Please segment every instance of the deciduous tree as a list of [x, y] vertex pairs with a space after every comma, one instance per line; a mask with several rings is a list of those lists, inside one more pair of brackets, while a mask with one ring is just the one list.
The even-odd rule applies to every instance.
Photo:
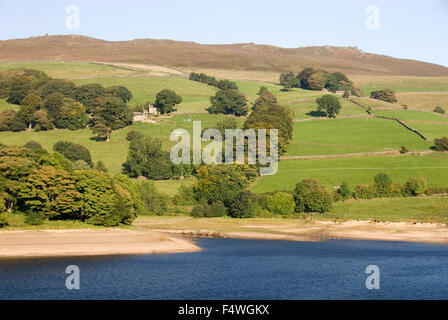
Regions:
[[325, 95], [321, 97], [316, 99], [316, 102], [318, 106], [318, 110], [319, 112], [323, 112], [325, 113], [327, 117], [334, 118], [340, 112], [341, 106], [339, 99], [336, 96], [329, 94]]
[[210, 98], [211, 104], [207, 111], [212, 114], [232, 114], [238, 116], [243, 116], [247, 115], [248, 111], [247, 103], [245, 96], [241, 93], [235, 90], [229, 89], [231, 90], [222, 90], [217, 92], [216, 95]]
[[174, 107], [182, 102], [182, 98], [173, 91], [168, 89], [165, 89], [156, 94], [156, 100], [154, 104], [154, 105], [160, 112], [160, 113], [164, 114], [171, 113]]

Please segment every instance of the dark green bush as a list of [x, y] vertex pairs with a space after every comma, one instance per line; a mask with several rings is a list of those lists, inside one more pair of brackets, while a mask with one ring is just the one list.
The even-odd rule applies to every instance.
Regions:
[[95, 166], [95, 169], [102, 172], [107, 173], [108, 171], [108, 170], [103, 162], [103, 161], [99, 160]]
[[254, 217], [255, 212], [255, 205], [257, 200], [256, 195], [247, 190], [245, 190], [236, 195], [230, 202], [227, 206], [229, 216], [236, 218], [250, 218]]
[[25, 131], [27, 128], [27, 126], [25, 122], [20, 118], [16, 116], [9, 126], [9, 130], [15, 132]]
[[358, 185], [356, 186], [354, 191], [354, 195], [356, 199], [372, 199], [376, 197], [377, 197], [377, 192], [375, 186], [372, 184], [368, 184], [370, 185]]
[[399, 154], [404, 154], [409, 152], [409, 150], [406, 146], [402, 146], [399, 151], [401, 153]]
[[32, 140], [28, 142], [23, 146], [26, 148], [33, 150], [39, 150], [43, 149], [42, 145], [39, 142]]
[[448, 187], [429, 187], [425, 190], [425, 194], [427, 195], [444, 194], [448, 194]]
[[295, 203], [293, 195], [285, 192], [276, 192], [276, 193], [272, 195], [267, 197], [267, 201], [266, 205], [268, 210], [274, 213], [279, 214], [284, 214], [286, 215], [294, 213], [295, 209]]
[[141, 133], [133, 130], [129, 132], [128, 132], [126, 136], [126, 140], [129, 141], [143, 137], [145, 136]]
[[72, 166], [73, 170], [89, 170], [92, 168], [83, 160], [75, 160], [77, 161], [73, 161]]
[[2, 228], [8, 226], [8, 223], [7, 218], [5, 213], [0, 213], [0, 228]]
[[371, 98], [381, 100], [386, 102], [393, 103], [397, 102], [397, 100], [395, 94], [392, 90], [388, 89], [381, 89], [383, 90], [372, 91], [370, 95]]
[[328, 189], [320, 181], [316, 179], [309, 178], [305, 179], [296, 185], [294, 192], [294, 199], [296, 204], [295, 211], [298, 212], [317, 212], [322, 213], [326, 212], [330, 210], [333, 202], [332, 195]]
[[173, 201], [174, 204], [180, 206], [189, 206], [194, 205], [194, 195], [193, 188], [182, 184], [177, 194], [174, 196]]
[[173, 165], [170, 159], [170, 155], [168, 151], [163, 150], [161, 139], [150, 137], [144, 137], [131, 140], [129, 147], [128, 156], [125, 163], [123, 163], [123, 172], [129, 176], [135, 178], [142, 176], [150, 179], [159, 180], [163, 180], [172, 178], [173, 173], [172, 171]]
[[227, 212], [226, 208], [222, 202], [215, 202], [208, 206], [207, 211], [206, 209], [205, 216], [208, 217], [220, 217], [225, 216]]
[[390, 194], [390, 189], [392, 182], [391, 178], [386, 174], [382, 173], [378, 173], [374, 178], [374, 185], [378, 196], [386, 196]]
[[433, 111], [433, 112], [443, 114], [445, 114], [445, 109], [441, 108], [443, 107], [437, 106]]
[[413, 196], [417, 196], [422, 194], [426, 191], [427, 187], [427, 182], [425, 178], [424, 178], [418, 177], [420, 178], [410, 178], [406, 183], [404, 188], [404, 192], [406, 195]]
[[139, 181], [137, 185], [140, 192], [141, 198], [143, 202], [146, 212], [158, 215], [162, 215], [166, 213], [168, 209], [169, 198], [165, 195], [158, 192], [155, 185], [152, 181], [144, 180]]
[[405, 190], [405, 186], [402, 184], [397, 182], [393, 182], [390, 186], [390, 190], [389, 195], [391, 197], [402, 197], [406, 195]]
[[443, 152], [448, 151], [448, 139], [447, 137], [443, 137], [443, 138], [434, 140], [435, 144], [434, 149], [437, 151]]
[[30, 211], [26, 213], [25, 219], [25, 223], [29, 225], [41, 225], [43, 224], [45, 219], [44, 215], [38, 212]]
[[198, 201], [198, 202], [193, 208], [191, 212], [191, 216], [199, 218], [204, 217], [205, 217], [209, 206], [206, 199], [203, 198]]
[[342, 199], [346, 200], [347, 199], [351, 197], [352, 193], [352, 192], [349, 187], [347, 183], [343, 182], [338, 190], [338, 193], [341, 195]]
[[72, 161], [82, 160], [90, 166], [92, 167], [92, 162], [90, 152], [87, 148], [79, 144], [67, 141], [59, 141], [54, 145], [53, 150], [60, 153], [66, 158]]

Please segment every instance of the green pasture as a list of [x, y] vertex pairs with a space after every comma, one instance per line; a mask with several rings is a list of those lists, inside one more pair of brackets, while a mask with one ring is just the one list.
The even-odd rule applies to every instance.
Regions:
[[317, 178], [329, 186], [336, 186], [346, 182], [352, 188], [357, 185], [362, 184], [367, 184], [373, 181], [373, 177], [380, 172], [386, 173], [394, 180], [400, 182], [404, 182], [411, 177], [423, 177], [427, 179], [429, 186], [439, 187], [444, 186], [448, 186], [448, 157], [438, 157], [436, 153], [431, 155], [423, 156], [414, 155], [379, 157], [320, 159], [306, 160], [286, 160], [280, 161], [278, 173], [274, 175], [261, 177], [252, 185], [252, 190], [256, 192], [263, 192], [279, 190], [292, 190], [297, 183], [306, 178]]
[[384, 198], [369, 200], [351, 200], [344, 202], [340, 202], [334, 203], [331, 211], [319, 217], [320, 219], [343, 220], [358, 220], [389, 221], [395, 222], [406, 221], [410, 221], [424, 223], [448, 223], [448, 196], [432, 197], [422, 196], [415, 198]]
[[17, 105], [10, 104], [5, 101], [4, 99], [0, 99], [0, 111], [7, 110], [5, 109], [10, 109], [18, 111], [19, 110], [19, 106]]
[[294, 133], [293, 140], [286, 156], [320, 155], [335, 154], [399, 150], [401, 146], [405, 146], [410, 150], [428, 150], [433, 143], [425, 141], [414, 133], [407, 130], [395, 121], [373, 118], [336, 119], [325, 120], [313, 120], [294, 123]]
[[84, 62], [44, 62], [39, 62], [0, 63], [0, 70], [4, 70], [16, 68], [23, 68], [34, 69], [43, 71], [52, 78], [61, 79], [72, 79], [70, 80], [78, 79], [112, 77], [121, 77], [135, 75], [134, 71], [108, 66]]
[[448, 137], [448, 123], [442, 123], [438, 124], [432, 123], [417, 123], [410, 121], [403, 121], [409, 126], [423, 134], [423, 135], [429, 139], [433, 139], [437, 138]]
[[[322, 117], [322, 115], [316, 113], [317, 107], [316, 98], [310, 98], [304, 101], [298, 102], [288, 105], [294, 112], [294, 119], [306, 119], [318, 117]], [[341, 110], [337, 117], [346, 116], [365, 116], [368, 114], [362, 108], [351, 102], [347, 100], [342, 99], [340, 100], [341, 106]]]
[[442, 115], [438, 113], [410, 110], [376, 110], [374, 115], [385, 116], [395, 118], [402, 120], [430, 121], [443, 122], [448, 122], [448, 116]]
[[353, 76], [351, 78], [362, 91], [369, 94], [372, 91], [388, 88], [396, 92], [427, 92], [448, 91], [448, 77], [422, 77], [400, 76]]

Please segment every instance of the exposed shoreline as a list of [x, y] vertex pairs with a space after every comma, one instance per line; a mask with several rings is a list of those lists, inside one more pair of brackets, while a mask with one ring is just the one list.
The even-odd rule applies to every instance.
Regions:
[[[399, 222], [347, 221], [343, 222], [325, 221], [320, 220], [307, 222], [276, 221], [276, 224], [265, 220], [259, 221], [255, 220], [233, 228], [226, 227], [225, 232], [218, 227], [206, 229], [189, 229], [177, 228], [175, 224], [170, 227], [156, 223], [151, 223], [151, 230], [144, 227], [148, 222], [138, 222], [139, 228], [134, 230], [116, 229], [71, 229], [49, 230], [22, 230], [0, 231], [0, 260], [8, 259], [101, 256], [196, 252], [202, 249], [185, 237], [198, 238], [229, 238], [263, 240], [304, 241], [319, 241], [343, 239], [364, 240], [394, 241], [448, 244], [448, 228], [443, 224]], [[223, 224], [229, 222], [223, 220]]]
[[[153, 224], [150, 228], [155, 231], [167, 234], [175, 234], [192, 237], [232, 238], [274, 240], [297, 241], [322, 241], [336, 239], [368, 240], [389, 241], [418, 242], [448, 244], [448, 229], [446, 225], [433, 223], [391, 222], [357, 221], [353, 220], [340, 222], [323, 220], [305, 221], [281, 220], [266, 219], [262, 220], [245, 221], [239, 224], [232, 224], [232, 221], [218, 220], [217, 219], [210, 229], [206, 223], [202, 224], [198, 220], [195, 224], [195, 228], [182, 228], [182, 222], [176, 223], [169, 223], [158, 226]], [[138, 222], [139, 226], [144, 227], [147, 222]]]
[[62, 229], [60, 230], [38, 230], [0, 231], [0, 259], [27, 258], [52, 257], [68, 257], [122, 255], [132, 255], [162, 253], [170, 253], [193, 252], [202, 250], [191, 241], [177, 237], [163, 235], [153, 231], [145, 230], [99, 229]]

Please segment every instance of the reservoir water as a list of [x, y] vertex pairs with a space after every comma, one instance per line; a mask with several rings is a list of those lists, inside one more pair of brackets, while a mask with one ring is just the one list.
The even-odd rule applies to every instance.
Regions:
[[[197, 243], [204, 251], [192, 253], [102, 257], [7, 260], [0, 261], [0, 299], [448, 299], [448, 245], [395, 242], [340, 240], [321, 242], [298, 242], [230, 239], [198, 239]], [[65, 272], [67, 265], [77, 265], [80, 271], [80, 290], [68, 290], [64, 284], [68, 276]], [[368, 276], [365, 272], [368, 265], [377, 265], [380, 271], [380, 290], [367, 290], [365, 283]]]

